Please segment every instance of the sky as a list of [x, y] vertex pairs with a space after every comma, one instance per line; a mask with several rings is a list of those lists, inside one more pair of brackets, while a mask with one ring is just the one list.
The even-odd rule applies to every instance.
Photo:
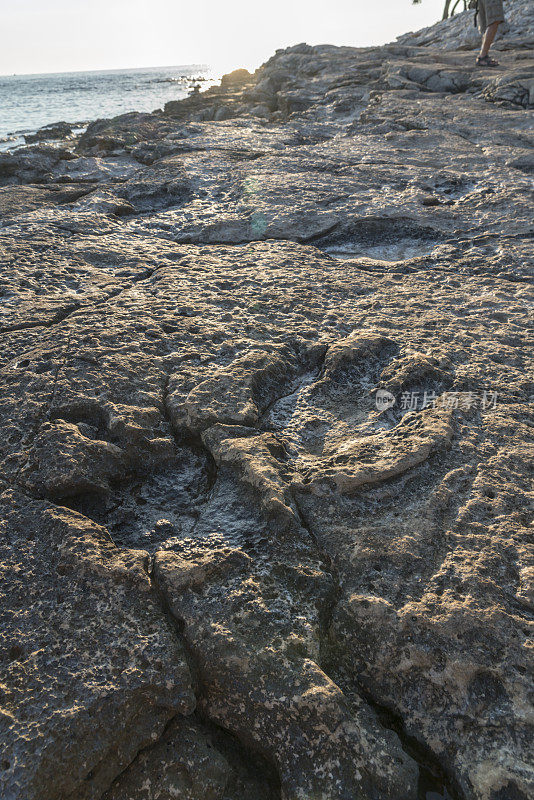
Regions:
[[361, 46], [386, 43], [404, 32], [431, 24], [440, 18], [444, 0], [426, 0], [415, 6], [408, 0], [272, 0], [264, 3], [254, 3], [250, 0], [196, 0], [49, 0], [0, 0], [0, 74], [14, 74], [197, 64], [209, 64], [217, 73], [239, 67], [256, 68], [278, 48], [305, 41], [310, 44], [328, 43]]

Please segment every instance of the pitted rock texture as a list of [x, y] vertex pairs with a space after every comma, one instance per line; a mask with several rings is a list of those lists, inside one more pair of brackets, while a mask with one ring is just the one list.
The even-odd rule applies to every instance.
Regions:
[[278, 786], [260, 760], [246, 753], [235, 738], [225, 735], [222, 731], [191, 716], [187, 718], [177, 717], [169, 725], [160, 739], [152, 746], [141, 752], [128, 768], [117, 778], [102, 800], [173, 800], [178, 797], [182, 800], [270, 800], [278, 796]]
[[141, 551], [117, 549], [105, 531], [86, 518], [44, 502], [34, 501], [14, 489], [2, 493], [2, 697], [1, 732], [2, 744], [1, 795], [4, 800], [53, 798], [59, 800], [99, 797], [142, 747], [148, 746], [175, 714], [190, 715], [196, 704], [192, 680], [181, 645], [155, 599], [146, 570], [146, 555]]
[[532, 365], [528, 324], [531, 307], [533, 123], [530, 5], [509, 0], [510, 25], [498, 42], [500, 69], [480, 71], [459, 33], [470, 21], [466, 15], [386, 47], [358, 49], [300, 45], [278, 52], [253, 75], [239, 70], [209, 90], [150, 114], [131, 114], [90, 124], [85, 134], [0, 155], [0, 260], [2, 563], [1, 791], [6, 800], [253, 800], [527, 800], [534, 791], [530, 682], [534, 571], [530, 531]]

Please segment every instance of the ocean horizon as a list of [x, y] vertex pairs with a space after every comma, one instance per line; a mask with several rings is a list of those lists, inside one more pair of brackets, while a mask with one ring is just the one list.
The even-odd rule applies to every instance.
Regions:
[[0, 150], [7, 150], [24, 144], [24, 135], [32, 133], [44, 126], [60, 121], [64, 121], [81, 128], [89, 121], [134, 111], [150, 112], [163, 107], [166, 102], [186, 97], [195, 83], [200, 82], [204, 88], [212, 80], [210, 67], [204, 63], [157, 67], [11, 75], [0, 76]]

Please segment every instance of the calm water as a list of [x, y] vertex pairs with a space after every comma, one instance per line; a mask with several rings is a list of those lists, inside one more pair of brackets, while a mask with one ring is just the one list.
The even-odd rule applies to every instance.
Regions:
[[[21, 135], [53, 122], [62, 121], [73, 123], [83, 123], [101, 117], [107, 117], [130, 111], [152, 111], [163, 106], [169, 100], [185, 97], [191, 89], [194, 77], [208, 78], [209, 70], [204, 64], [183, 66], [122, 70], [10, 76], [0, 76], [0, 150], [22, 143]], [[209, 83], [201, 83], [203, 88]]]

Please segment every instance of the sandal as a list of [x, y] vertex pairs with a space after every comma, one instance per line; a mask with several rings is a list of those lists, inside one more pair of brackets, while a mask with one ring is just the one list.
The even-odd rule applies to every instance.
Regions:
[[476, 60], [476, 65], [483, 67], [499, 67], [499, 62], [487, 55], [485, 56], [478, 56]]

